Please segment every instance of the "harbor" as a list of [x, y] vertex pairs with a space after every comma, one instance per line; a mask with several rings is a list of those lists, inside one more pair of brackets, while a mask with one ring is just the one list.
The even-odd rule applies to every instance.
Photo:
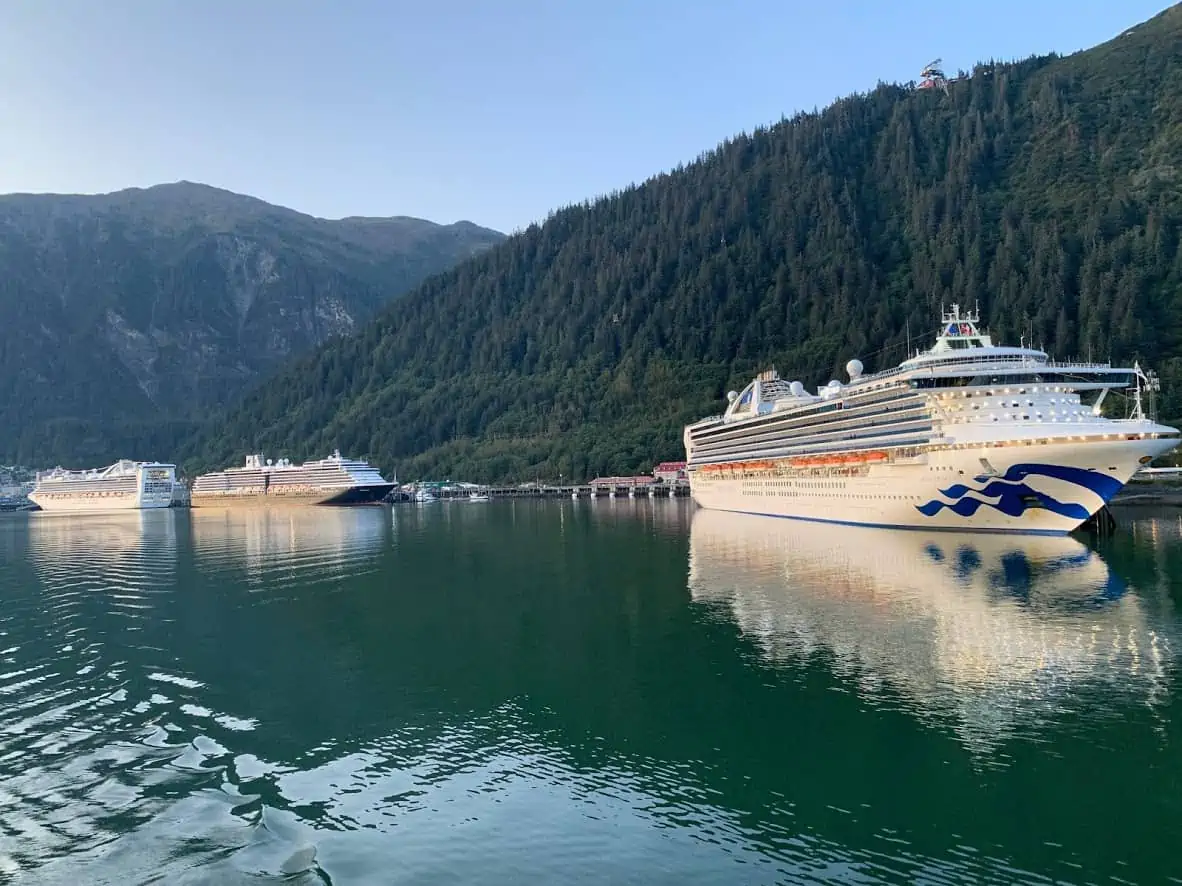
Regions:
[[1014, 6], [778, 4], [532, 8], [293, 4], [228, 9], [208, 4], [9, 4], [0, 258], [0, 886], [351, 884], [710, 886], [1182, 886], [1182, 566], [1182, 3], [1045, 3]]
[[[684, 462], [661, 462], [647, 475], [598, 477], [586, 482], [575, 483], [539, 480], [516, 484], [486, 484], [448, 480], [396, 483], [382, 501], [391, 504], [518, 499], [550, 499], [593, 500], [677, 498], [689, 497], [691, 493]], [[1108, 504], [1119, 507], [1182, 507], [1182, 467], [1145, 467], [1138, 471]], [[14, 482], [13, 477], [33, 476], [33, 471], [19, 468], [4, 468], [6, 484], [0, 487], [0, 512], [40, 510], [39, 506], [28, 498], [34, 487], [33, 481]], [[188, 508], [192, 506], [191, 483], [179, 476], [174, 483], [169, 508]]]
[[[265, 871], [273, 882], [328, 882], [298, 871], [323, 868], [334, 882], [386, 882], [390, 841], [405, 839], [399, 864], [409, 882], [561, 882], [572, 864], [597, 882], [638, 883], [637, 868], [679, 872], [677, 882], [808, 883], [817, 862], [759, 837], [802, 832], [848, 870], [868, 857], [904, 873], [884, 883], [941, 882], [1062, 882], [1067, 865], [1087, 865], [1091, 882], [1169, 882], [1174, 795], [1154, 788], [1182, 778], [1182, 760], [1170, 743], [1182, 718], [1177, 560], [1182, 553], [1180, 520], [1138, 508], [1111, 541], [835, 527], [697, 509], [686, 498], [590, 500], [505, 498], [487, 505], [151, 509], [0, 517], [0, 596], [9, 670], [0, 734], [5, 789], [15, 798], [3, 812], [13, 886], [82, 882], [245, 882], [244, 872]], [[1129, 808], [1114, 826], [1120, 852], [1097, 853], [1095, 835], [1061, 812], [1078, 804], [1078, 773], [1095, 766], [1097, 747], [1113, 748], [1091, 793], [1096, 806]], [[1036, 841], [1014, 806], [1025, 802], [1045, 825]], [[1010, 845], [1001, 876], [989, 854]], [[916, 844], [902, 848], [880, 835], [895, 831]], [[853, 823], [831, 807], [859, 810]], [[98, 833], [114, 850], [94, 852]], [[615, 845], [640, 847], [618, 860]], [[436, 833], [456, 851], [441, 855]]]

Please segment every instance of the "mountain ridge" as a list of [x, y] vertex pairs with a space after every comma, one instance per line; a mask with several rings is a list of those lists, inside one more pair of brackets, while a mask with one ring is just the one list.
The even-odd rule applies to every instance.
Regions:
[[2, 195], [0, 199], [0, 308], [9, 321], [0, 328], [0, 450], [14, 459], [54, 453], [56, 458], [101, 460], [130, 445], [136, 451], [171, 425], [188, 434], [207, 416], [290, 359], [331, 338], [348, 333], [415, 284], [504, 239], [500, 233], [466, 222], [447, 225], [399, 216], [365, 222], [321, 219], [208, 185], [183, 182], [95, 195]]

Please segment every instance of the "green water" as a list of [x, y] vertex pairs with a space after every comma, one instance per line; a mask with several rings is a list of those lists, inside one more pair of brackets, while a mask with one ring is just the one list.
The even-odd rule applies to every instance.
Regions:
[[0, 883], [672, 883], [1182, 883], [1182, 524], [1176, 516], [1136, 517], [1109, 543], [834, 528], [698, 511], [685, 501], [439, 503], [391, 508], [162, 512], [83, 517], [0, 515]]

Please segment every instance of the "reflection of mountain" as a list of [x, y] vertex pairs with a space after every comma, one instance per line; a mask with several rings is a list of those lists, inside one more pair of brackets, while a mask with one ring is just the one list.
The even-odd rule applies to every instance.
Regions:
[[308, 580], [318, 581], [366, 571], [361, 565], [380, 550], [390, 531], [390, 515], [386, 508], [314, 508], [293, 506], [268, 508], [200, 508], [190, 512], [194, 548], [200, 564], [223, 566], [243, 565], [252, 581], [267, 581], [280, 584]]
[[60, 587], [78, 588], [80, 582], [95, 581], [112, 590], [157, 587], [163, 579], [176, 575], [176, 512], [169, 509], [156, 509], [96, 514], [67, 514], [40, 512], [30, 515], [28, 548], [34, 567], [51, 592]]
[[722, 604], [770, 662], [790, 661], [827, 649], [838, 671], [857, 676], [865, 694], [877, 697], [876, 681], [883, 679], [928, 714], [955, 714], [965, 739], [973, 745], [1000, 737], [998, 731], [1026, 717], [1052, 713], [1057, 698], [1086, 681], [1104, 681], [1120, 691], [1152, 697], [1165, 682], [1170, 646], [1147, 623], [1142, 603], [1091, 549], [1068, 537], [1018, 537], [838, 528], [713, 511], [697, 511], [692, 522], [689, 585], [695, 601]]

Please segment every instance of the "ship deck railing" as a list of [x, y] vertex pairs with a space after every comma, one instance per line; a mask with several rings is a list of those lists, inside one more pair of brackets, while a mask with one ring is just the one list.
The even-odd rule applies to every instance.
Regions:
[[906, 373], [917, 373], [927, 370], [930, 375], [937, 368], [943, 369], [955, 365], [963, 367], [966, 371], [980, 367], [985, 368], [996, 368], [999, 363], [1011, 364], [1016, 368], [1024, 369], [1034, 367], [1052, 370], [1074, 369], [1092, 371], [1109, 370], [1113, 368], [1111, 362], [1094, 362], [1074, 360], [1059, 361], [1018, 358], [1011, 355], [1005, 356], [985, 357], [971, 361], [966, 360], [964, 356], [935, 360], [921, 365], [904, 368], [896, 367], [861, 376], [857, 379], [858, 383], [880, 380]]

